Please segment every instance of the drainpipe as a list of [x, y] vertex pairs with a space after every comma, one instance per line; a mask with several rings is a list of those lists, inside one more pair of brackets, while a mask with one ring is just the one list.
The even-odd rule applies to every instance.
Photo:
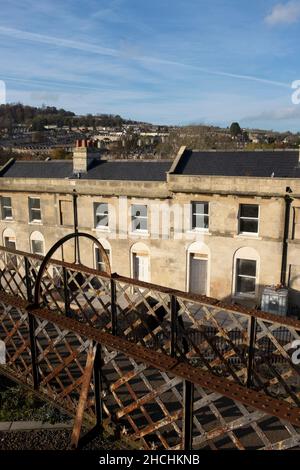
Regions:
[[293, 200], [289, 195], [286, 195], [284, 199], [285, 199], [285, 209], [284, 230], [283, 243], [282, 250], [282, 254], [281, 275], [280, 281], [283, 286], [287, 285], [286, 284], [287, 263], [288, 247], [289, 229], [290, 221], [290, 214], [291, 204]]
[[[74, 233], [78, 233], [78, 217], [77, 200], [78, 196], [75, 189], [73, 191], [72, 197], [73, 195], [73, 206], [74, 226]], [[79, 241], [78, 237], [75, 237], [75, 243], [74, 252], [75, 264], [80, 264], [80, 254]]]

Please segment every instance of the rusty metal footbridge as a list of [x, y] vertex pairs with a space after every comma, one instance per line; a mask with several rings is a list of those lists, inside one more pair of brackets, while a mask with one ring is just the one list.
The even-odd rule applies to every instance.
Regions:
[[54, 259], [56, 247], [44, 257], [0, 247], [0, 340], [5, 346], [6, 360], [0, 367], [0, 373], [28, 387], [44, 399], [61, 408], [74, 418], [71, 446], [79, 447], [92, 438], [107, 425], [112, 426], [139, 448], [148, 449], [283, 449], [300, 448], [300, 368], [292, 359], [294, 341], [300, 340], [300, 321], [279, 317], [256, 310], [250, 310], [218, 301], [111, 274], [107, 257], [101, 249], [107, 272], [100, 272], [75, 263], [71, 264]]

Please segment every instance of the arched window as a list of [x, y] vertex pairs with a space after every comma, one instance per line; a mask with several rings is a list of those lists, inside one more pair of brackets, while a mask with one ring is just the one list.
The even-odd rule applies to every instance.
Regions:
[[150, 255], [149, 248], [143, 243], [135, 243], [131, 248], [131, 272], [134, 279], [140, 280], [146, 282], [150, 282], [151, 277], [150, 274]]
[[[102, 258], [101, 253], [99, 249], [95, 244], [94, 247], [94, 261], [95, 269], [105, 272], [105, 264]], [[106, 239], [99, 239], [99, 241], [103, 247], [109, 259], [109, 260], [111, 264], [111, 247], [109, 243]]]
[[260, 260], [259, 256], [257, 252], [254, 248], [248, 247], [244, 247], [237, 250], [234, 256], [233, 277], [233, 292], [235, 296], [250, 297], [255, 297], [258, 292], [258, 280], [260, 264]]
[[209, 295], [210, 291], [210, 251], [208, 247], [204, 243], [200, 242], [195, 242], [188, 247], [187, 254], [187, 290], [190, 292], [201, 295]]
[[3, 244], [6, 248], [15, 249], [16, 249], [16, 238], [15, 233], [12, 229], [8, 228], [3, 231]]
[[30, 236], [30, 241], [31, 251], [34, 255], [35, 254], [43, 256], [45, 255], [45, 243], [43, 235], [38, 231], [33, 231]]

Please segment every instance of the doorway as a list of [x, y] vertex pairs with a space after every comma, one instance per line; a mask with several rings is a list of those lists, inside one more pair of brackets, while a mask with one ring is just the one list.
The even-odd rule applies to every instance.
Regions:
[[208, 265], [208, 261], [207, 256], [190, 253], [189, 266], [189, 292], [200, 295], [207, 295], [207, 281]]
[[150, 278], [149, 265], [149, 255], [147, 254], [133, 253], [133, 275], [134, 279], [146, 282], [149, 282]]

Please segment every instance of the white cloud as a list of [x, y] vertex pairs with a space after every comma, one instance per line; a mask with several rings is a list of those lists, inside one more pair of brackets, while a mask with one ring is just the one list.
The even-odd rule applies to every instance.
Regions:
[[262, 111], [257, 114], [253, 114], [253, 115], [245, 117], [239, 121], [247, 121], [253, 122], [262, 121], [276, 121], [299, 120], [300, 116], [300, 106], [289, 106], [291, 107], [274, 108], [267, 110]]
[[266, 16], [265, 21], [268, 24], [272, 26], [280, 24], [289, 24], [297, 22], [300, 18], [300, 1], [292, 0], [287, 3], [283, 4], [276, 4], [270, 14]]

